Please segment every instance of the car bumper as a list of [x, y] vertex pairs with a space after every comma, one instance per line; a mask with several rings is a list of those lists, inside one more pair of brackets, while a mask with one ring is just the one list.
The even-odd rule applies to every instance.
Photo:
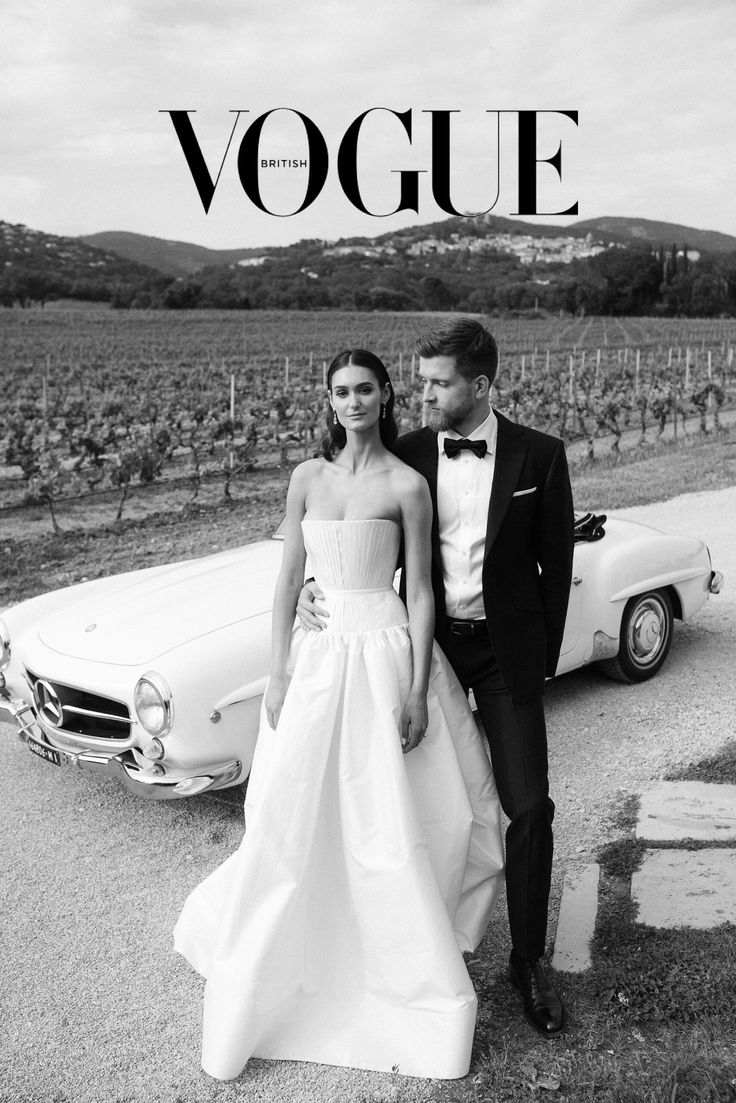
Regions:
[[20, 738], [36, 756], [57, 765], [74, 766], [88, 772], [113, 777], [138, 796], [148, 799], [177, 799], [225, 787], [235, 783], [242, 770], [242, 763], [236, 759], [208, 768], [205, 774], [167, 777], [148, 773], [125, 755], [109, 755], [83, 750], [75, 752], [59, 748], [51, 744], [36, 721], [32, 705], [14, 695], [0, 683], [0, 719], [14, 724]]

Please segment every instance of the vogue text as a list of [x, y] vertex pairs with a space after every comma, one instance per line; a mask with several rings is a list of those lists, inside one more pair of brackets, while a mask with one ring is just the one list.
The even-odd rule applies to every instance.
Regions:
[[[308, 116], [293, 108], [275, 108], [262, 114], [248, 126], [239, 144], [237, 155], [237, 173], [244, 194], [262, 212], [279, 217], [289, 217], [307, 209], [320, 195], [330, 172], [330, 152], [320, 127]], [[336, 170], [340, 186], [347, 200], [361, 212], [376, 217], [386, 217], [402, 211], [420, 212], [420, 174], [430, 173], [432, 195], [437, 205], [449, 215], [461, 215], [451, 197], [452, 163], [452, 117], [462, 113], [455, 109], [422, 111], [431, 117], [431, 147], [429, 168], [423, 169], [400, 169], [386, 164], [386, 171], [397, 175], [399, 180], [399, 205], [388, 211], [369, 210], [364, 200], [359, 179], [359, 151], [362, 128], [367, 117], [376, 111], [392, 117], [385, 125], [395, 127], [398, 121], [411, 148], [413, 131], [413, 109], [398, 111], [386, 108], [371, 108], [358, 115], [347, 127], [337, 147]], [[558, 116], [559, 128], [569, 135], [570, 124], [578, 125], [578, 110], [549, 109], [489, 110], [483, 113], [496, 118], [489, 121], [489, 143], [495, 143], [496, 167], [495, 194], [483, 213], [491, 211], [498, 201], [501, 175], [500, 119], [502, 115], [515, 116], [517, 198], [518, 210], [509, 213], [520, 215], [571, 215], [579, 213], [577, 200], [563, 210], [541, 210], [538, 192], [538, 165], [550, 164], [562, 183], [562, 135], [554, 153], [543, 157], [538, 150], [538, 124], [540, 115]], [[260, 171], [280, 167], [277, 160], [263, 156], [261, 148], [263, 130], [270, 117], [280, 111], [289, 112], [298, 118], [303, 127], [307, 146], [307, 158], [280, 158], [282, 167], [302, 167], [306, 169], [305, 191], [300, 206], [286, 213], [270, 210], [262, 196]], [[173, 109], [160, 112], [169, 115], [205, 214], [209, 212], [241, 116], [251, 113], [244, 109], [231, 109], [235, 117], [219, 166], [210, 167], [206, 161], [191, 118], [195, 111]]]

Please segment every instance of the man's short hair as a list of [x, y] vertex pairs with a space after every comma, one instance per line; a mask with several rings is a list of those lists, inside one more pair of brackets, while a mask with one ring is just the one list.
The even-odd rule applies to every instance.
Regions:
[[447, 322], [435, 330], [420, 336], [416, 343], [415, 352], [425, 360], [440, 356], [454, 357], [457, 371], [469, 381], [480, 375], [486, 375], [492, 385], [498, 369], [498, 348], [495, 338], [480, 322], [469, 318], [458, 318]]

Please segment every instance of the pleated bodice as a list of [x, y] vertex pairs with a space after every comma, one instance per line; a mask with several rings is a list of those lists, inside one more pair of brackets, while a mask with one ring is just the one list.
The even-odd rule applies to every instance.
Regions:
[[408, 623], [406, 609], [393, 588], [401, 531], [397, 522], [387, 519], [341, 520], [305, 518], [302, 523], [305, 545], [314, 576], [325, 596], [324, 604], [330, 614], [327, 624], [327, 632], [351, 633], [380, 630]]

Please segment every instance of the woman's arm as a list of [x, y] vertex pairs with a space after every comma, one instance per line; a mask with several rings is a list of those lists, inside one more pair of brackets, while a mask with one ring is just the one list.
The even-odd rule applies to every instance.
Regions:
[[270, 677], [265, 696], [265, 704], [268, 721], [272, 728], [276, 727], [288, 685], [287, 664], [298, 596], [303, 584], [306, 555], [301, 526], [301, 522], [305, 514], [308, 479], [307, 464], [302, 464], [293, 471], [287, 494], [283, 558], [275, 589], [272, 622]]
[[409, 620], [409, 629], [412, 645], [413, 673], [411, 690], [402, 715], [401, 736], [404, 753], [410, 751], [420, 743], [426, 731], [428, 718], [426, 698], [429, 680], [434, 626], [434, 602], [430, 579], [431, 557], [431, 532], [432, 509], [429, 490], [424, 479], [412, 472], [410, 485], [402, 495], [402, 520], [405, 554], [404, 569], [406, 576], [406, 601]]

